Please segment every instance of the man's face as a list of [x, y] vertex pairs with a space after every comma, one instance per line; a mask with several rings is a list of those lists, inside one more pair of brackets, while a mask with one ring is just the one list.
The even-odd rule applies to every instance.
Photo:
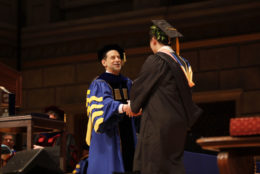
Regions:
[[122, 61], [120, 57], [120, 53], [119, 55], [118, 51], [114, 50], [111, 50], [106, 53], [106, 58], [103, 59], [102, 62], [103, 65], [107, 71], [113, 74], [118, 75], [120, 73], [122, 66]]
[[13, 148], [14, 144], [14, 141], [12, 136], [10, 135], [6, 135], [6, 137], [5, 135], [2, 143], [6, 145], [11, 148]]

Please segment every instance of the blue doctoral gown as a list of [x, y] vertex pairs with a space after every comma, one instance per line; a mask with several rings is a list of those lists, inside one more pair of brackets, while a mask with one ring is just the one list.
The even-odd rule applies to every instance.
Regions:
[[[89, 163], [88, 167], [87, 174], [111, 174], [114, 172], [125, 172], [124, 160], [130, 158], [132, 162], [134, 153], [127, 158], [123, 158], [123, 153], [132, 150], [126, 147], [124, 151], [123, 144], [133, 144], [133, 152], [136, 142], [136, 136], [133, 118], [129, 118], [124, 114], [118, 114], [118, 108], [121, 103], [126, 103], [126, 99], [128, 99], [130, 89], [132, 84], [131, 80], [121, 75], [117, 76], [107, 73], [103, 73], [96, 79], [92, 82], [87, 93], [87, 112], [89, 117], [86, 140], [88, 145], [90, 146], [89, 153]], [[120, 124], [125, 119], [129, 119], [130, 127], [129, 129], [121, 131]], [[124, 136], [127, 140], [132, 139], [129, 143], [123, 143]], [[128, 131], [128, 134], [124, 134], [124, 131]], [[123, 127], [127, 128], [125, 125]]]

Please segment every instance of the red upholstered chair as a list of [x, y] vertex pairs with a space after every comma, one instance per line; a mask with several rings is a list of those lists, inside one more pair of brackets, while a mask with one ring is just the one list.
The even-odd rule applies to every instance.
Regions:
[[231, 118], [230, 121], [230, 135], [233, 136], [247, 136], [256, 135], [260, 135], [260, 116], [257, 116], [253, 117], [249, 117]]

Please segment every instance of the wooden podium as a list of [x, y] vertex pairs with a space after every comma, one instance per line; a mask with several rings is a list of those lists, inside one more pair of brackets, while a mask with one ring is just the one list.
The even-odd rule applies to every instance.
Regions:
[[219, 152], [217, 158], [218, 165], [220, 173], [221, 174], [252, 174], [254, 173], [255, 165], [255, 159], [254, 161], [255, 156], [259, 156], [260, 154], [260, 136], [253, 136], [237, 137], [226, 136], [222, 137], [215, 137], [201, 138], [197, 140], [197, 142], [202, 148], [206, 150], [217, 151]]
[[[60, 120], [56, 120], [52, 119], [29, 115], [24, 115], [22, 116], [18, 116], [0, 117], [0, 132], [5, 133], [3, 132], [18, 133], [25, 132], [27, 136], [27, 150], [28, 150], [32, 149], [33, 145], [33, 135], [34, 133], [47, 132], [51, 132], [56, 131], [65, 132], [65, 124], [64, 122]], [[62, 133], [61, 137], [60, 158], [60, 165], [61, 169], [65, 171], [66, 167], [66, 137], [65, 133]]]

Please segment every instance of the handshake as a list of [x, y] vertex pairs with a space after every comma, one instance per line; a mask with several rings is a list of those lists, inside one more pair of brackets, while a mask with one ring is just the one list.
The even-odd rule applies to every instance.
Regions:
[[128, 115], [130, 117], [138, 116], [142, 114], [142, 109], [139, 109], [141, 110], [137, 113], [132, 112], [130, 105], [130, 100], [126, 101], [129, 103], [127, 104], [123, 104], [122, 110], [124, 110], [122, 111], [126, 113], [126, 115]]

